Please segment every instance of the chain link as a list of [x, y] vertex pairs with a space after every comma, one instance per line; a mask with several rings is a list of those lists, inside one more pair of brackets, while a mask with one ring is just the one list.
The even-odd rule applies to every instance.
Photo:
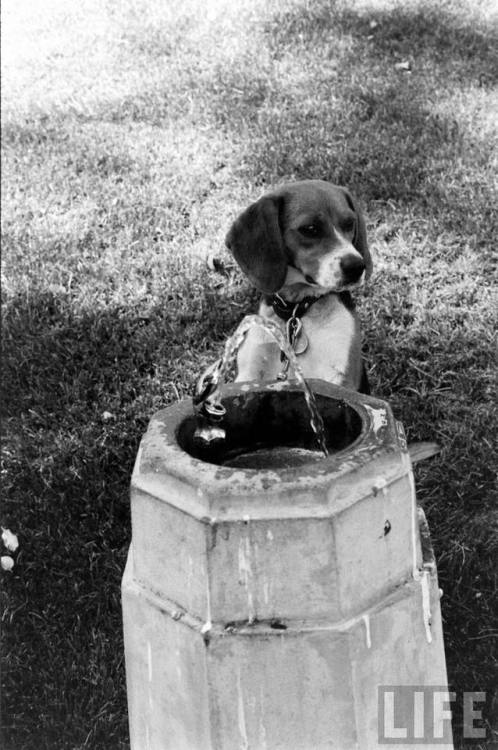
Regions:
[[[301, 319], [296, 316], [298, 306], [296, 305], [292, 315], [288, 320], [286, 324], [286, 333], [287, 339], [294, 352], [296, 352], [296, 346], [299, 338], [302, 332], [303, 326]], [[281, 354], [281, 360], [283, 363], [282, 368], [277, 377], [277, 379], [282, 381], [287, 379], [290, 362], [283, 352]]]

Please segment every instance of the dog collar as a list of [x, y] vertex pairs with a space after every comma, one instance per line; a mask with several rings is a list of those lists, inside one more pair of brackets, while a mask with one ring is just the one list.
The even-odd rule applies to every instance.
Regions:
[[287, 321], [292, 318], [301, 318], [315, 302], [322, 298], [320, 296], [316, 297], [308, 296], [297, 302], [286, 300], [277, 293], [270, 297], [268, 301], [273, 308], [274, 311], [282, 320]]

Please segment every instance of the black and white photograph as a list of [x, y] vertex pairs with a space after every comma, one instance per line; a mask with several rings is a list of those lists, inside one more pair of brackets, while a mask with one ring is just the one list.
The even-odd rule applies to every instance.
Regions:
[[10, 750], [498, 750], [498, 0], [3, 0], [1, 11], [1, 427], [2, 443], [0, 520], [1, 682], [0, 745]]

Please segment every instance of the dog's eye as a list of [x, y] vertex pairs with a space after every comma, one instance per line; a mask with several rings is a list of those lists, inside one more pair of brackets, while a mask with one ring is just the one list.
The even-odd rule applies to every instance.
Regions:
[[316, 224], [311, 224], [303, 225], [299, 227], [299, 232], [305, 237], [311, 239], [318, 237], [320, 233], [320, 227]]
[[353, 217], [349, 217], [343, 220], [342, 219], [340, 226], [342, 231], [346, 233], [354, 232], [355, 222]]

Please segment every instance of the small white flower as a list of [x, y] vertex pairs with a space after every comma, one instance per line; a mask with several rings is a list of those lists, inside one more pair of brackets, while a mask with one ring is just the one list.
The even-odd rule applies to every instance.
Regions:
[[104, 411], [101, 416], [104, 421], [107, 421], [114, 418], [114, 414], [108, 411]]
[[14, 560], [9, 556], [1, 556], [0, 561], [0, 565], [3, 570], [8, 571], [12, 571], [12, 570], [14, 566]]
[[1, 537], [3, 543], [8, 550], [12, 552], [16, 551], [19, 545], [18, 539], [17, 535], [13, 534], [10, 530], [2, 527], [2, 533]]

